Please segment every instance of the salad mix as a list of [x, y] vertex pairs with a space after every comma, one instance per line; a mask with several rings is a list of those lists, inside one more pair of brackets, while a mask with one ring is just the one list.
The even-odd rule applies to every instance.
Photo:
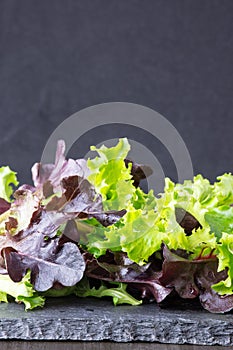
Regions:
[[147, 194], [140, 187], [140, 181], [150, 174], [150, 168], [131, 161], [127, 158], [130, 148], [127, 138], [121, 138], [116, 146], [108, 148], [103, 145], [99, 148], [90, 147], [96, 156], [91, 159], [65, 159], [65, 141], [59, 140], [54, 164], [46, 164], [36, 163], [32, 168], [33, 186], [26, 184], [19, 186], [15, 172], [7, 166], [0, 167], [0, 301], [7, 302], [13, 300], [19, 303], [24, 303], [26, 310], [44, 306], [46, 298], [73, 294], [79, 297], [112, 297], [114, 305], [126, 303], [133, 305], [151, 302], [160, 303], [168, 297], [172, 298], [177, 296], [187, 299], [199, 298], [201, 305], [210, 312], [223, 313], [233, 309], [233, 175], [226, 173], [218, 177], [216, 182], [212, 184], [200, 174], [182, 184], [172, 182], [169, 178], [165, 178], [164, 192], [155, 196], [152, 188]]

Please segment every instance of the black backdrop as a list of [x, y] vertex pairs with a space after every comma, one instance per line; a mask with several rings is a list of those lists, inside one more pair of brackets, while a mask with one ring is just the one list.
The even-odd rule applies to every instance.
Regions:
[[[40, 159], [42, 150], [51, 132], [66, 118], [76, 111], [94, 104], [116, 101], [124, 101], [145, 105], [158, 111], [173, 123], [182, 136], [192, 157], [195, 173], [201, 173], [212, 180], [218, 175], [226, 171], [233, 171], [233, 119], [233, 1], [229, 0], [89, 0], [76, 0], [24, 1], [0, 0], [0, 7], [0, 163], [9, 165], [18, 172], [21, 182], [30, 182], [30, 168], [35, 161]], [[174, 166], [169, 157], [155, 141], [154, 150], [164, 167], [167, 176], [174, 177]], [[77, 157], [86, 152], [91, 138], [92, 143], [98, 141], [98, 133], [85, 138], [76, 153]], [[110, 133], [112, 137], [122, 136], [122, 130], [112, 129]]]

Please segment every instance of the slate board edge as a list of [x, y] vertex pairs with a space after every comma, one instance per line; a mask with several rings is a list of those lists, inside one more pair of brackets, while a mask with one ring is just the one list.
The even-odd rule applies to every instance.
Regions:
[[[0, 320], [0, 339], [5, 340], [9, 339], [14, 340], [51, 340], [94, 341], [132, 342], [150, 342], [174, 344], [213, 345], [221, 345], [228, 346], [233, 345], [232, 335], [222, 333], [220, 329], [217, 333], [213, 331], [213, 325], [211, 324], [190, 322], [189, 320], [179, 319], [175, 320], [165, 318], [155, 322], [156, 321], [150, 319], [142, 321], [138, 321], [121, 318], [116, 322], [109, 320], [89, 320], [85, 318], [81, 319], [57, 319], [49, 318], [35, 321], [33, 318], [24, 318], [20, 319], [13, 319], [9, 320], [3, 319]], [[221, 325], [221, 328], [227, 327], [227, 325]]]
[[114, 307], [111, 302], [88, 298], [80, 299], [68, 297], [70, 298], [54, 298], [49, 300], [45, 308], [28, 312], [24, 312], [23, 306], [14, 303], [4, 304], [0, 304], [0, 340], [38, 340], [45, 341], [49, 340], [72, 341], [99, 341], [126, 342], [143, 342], [177, 344], [210, 345], [214, 345], [229, 346], [233, 345], [233, 319], [232, 314], [222, 315], [210, 314], [204, 310], [180, 309], [178, 307], [174, 310], [159, 308], [157, 304], [138, 306], [134, 307], [130, 306], [122, 306]]

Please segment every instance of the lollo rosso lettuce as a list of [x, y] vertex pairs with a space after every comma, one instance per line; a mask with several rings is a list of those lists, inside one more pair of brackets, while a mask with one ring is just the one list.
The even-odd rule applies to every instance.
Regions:
[[59, 140], [54, 164], [44, 164], [36, 163], [32, 168], [33, 187], [26, 184], [14, 189], [18, 184], [16, 174], [8, 166], [0, 169], [0, 301], [6, 302], [12, 299], [19, 303], [24, 303], [26, 310], [44, 306], [46, 296], [65, 296], [73, 294], [79, 297], [111, 297], [115, 305], [125, 303], [136, 305], [146, 302], [155, 302], [160, 303], [168, 297], [172, 299], [175, 295], [185, 299], [199, 298], [201, 305], [210, 312], [226, 312], [233, 309], [233, 177], [229, 172], [218, 177], [216, 182], [212, 184], [200, 174], [181, 184], [172, 182], [169, 178], [165, 178], [164, 192], [156, 196], [151, 188], [147, 194], [140, 187], [140, 181], [151, 174], [149, 166], [138, 164], [127, 158], [131, 146], [126, 138], [121, 138], [115, 147], [91, 147], [96, 156], [87, 160], [83, 159], [65, 159], [65, 143]]

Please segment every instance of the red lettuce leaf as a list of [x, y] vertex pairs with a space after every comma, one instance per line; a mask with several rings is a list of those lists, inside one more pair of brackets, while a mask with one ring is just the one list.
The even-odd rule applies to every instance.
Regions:
[[[149, 263], [143, 266], [140, 266], [128, 259], [125, 253], [117, 252], [118, 253], [106, 252], [108, 253], [98, 259], [94, 258], [91, 254], [87, 253], [84, 256], [86, 263], [86, 268], [85, 275], [90, 278], [100, 280], [127, 283], [129, 292], [134, 296], [140, 299], [145, 299], [147, 300], [161, 302], [165, 297], [171, 293], [172, 289], [162, 286], [158, 279], [159, 275], [155, 268], [156, 264]], [[161, 265], [158, 260], [158, 265]]]
[[198, 221], [193, 215], [181, 208], [176, 208], [175, 211], [176, 219], [177, 221], [184, 230], [187, 235], [191, 235], [193, 230], [197, 230], [200, 226], [201, 227], [200, 223]]
[[173, 253], [164, 245], [163, 250], [163, 257], [164, 259], [162, 267], [161, 275], [159, 278], [160, 283], [164, 286], [174, 288], [181, 298], [196, 298], [199, 294], [199, 290], [195, 282], [195, 274], [200, 265], [203, 264], [202, 261], [194, 262], [179, 256]]
[[135, 162], [128, 159], [125, 159], [125, 163], [127, 167], [131, 164], [131, 173], [133, 181], [134, 186], [137, 187], [139, 186], [141, 180], [145, 179], [153, 173], [152, 169], [148, 166], [147, 165], [139, 164]]
[[224, 313], [233, 309], [233, 295], [225, 295], [221, 296], [212, 289], [211, 286], [227, 278], [227, 271], [225, 270], [218, 272], [218, 260], [215, 256], [211, 256], [208, 258], [201, 258], [194, 260], [190, 260], [176, 254], [178, 252], [172, 252], [164, 245], [163, 252], [163, 257], [164, 259], [162, 267], [161, 275], [159, 278], [160, 283], [164, 286], [169, 287], [173, 287], [180, 297], [190, 299], [198, 297], [203, 308], [213, 313]]
[[62, 213], [51, 213], [43, 210], [34, 217], [34, 221], [27, 230], [22, 231], [14, 236], [7, 236], [1, 243], [1, 252], [3, 259], [1, 262], [2, 268], [6, 268], [7, 272], [14, 282], [18, 282], [24, 277], [28, 270], [31, 270], [31, 275], [32, 281], [37, 291], [44, 291], [54, 286], [54, 284], [59, 283], [64, 286], [71, 286], [76, 284], [83, 276], [85, 268], [85, 263], [77, 245], [71, 242], [62, 242], [62, 236], [57, 238], [57, 232], [60, 225], [66, 223], [68, 218]]
[[77, 159], [79, 160], [69, 159], [67, 160], [65, 157], [65, 143], [63, 140], [59, 140], [57, 146], [56, 155], [54, 164], [47, 164], [35, 163], [32, 168], [32, 176], [35, 187], [39, 188], [43, 188], [48, 190], [47, 186], [51, 183], [53, 190], [54, 193], [60, 191], [60, 186], [62, 179], [68, 177], [76, 175], [86, 178], [88, 176], [89, 172], [85, 159]]
[[215, 261], [207, 262], [202, 270], [197, 273], [196, 278], [197, 284], [199, 287], [200, 293], [199, 298], [202, 306], [207, 310], [213, 313], [224, 313], [229, 311], [233, 309], [233, 295], [220, 295], [211, 288], [212, 285], [217, 283], [227, 278], [227, 271], [225, 270], [217, 272], [218, 267], [218, 263], [216, 259]]
[[14, 282], [20, 282], [29, 269], [31, 272], [31, 279], [36, 291], [42, 292], [51, 288], [58, 283], [63, 286], [73, 286], [82, 279], [85, 268], [85, 264], [81, 254], [78, 248], [75, 244], [68, 242], [60, 246], [59, 243], [59, 239], [46, 240], [45, 242], [40, 240], [40, 245], [37, 251], [32, 256], [27, 252], [20, 252], [11, 247], [7, 247], [2, 250], [2, 253], [4, 257], [7, 270], [9, 275]]
[[0, 198], [0, 215], [4, 213], [5, 212], [10, 209], [11, 205], [11, 204], [4, 199], [2, 198]]
[[71, 176], [63, 179], [62, 182], [63, 193], [61, 197], [53, 197], [46, 207], [47, 210], [58, 211], [71, 215], [75, 216], [82, 219], [91, 218], [95, 218], [105, 227], [113, 224], [117, 222], [126, 212], [126, 210], [116, 211], [103, 211], [102, 196], [96, 193], [94, 188], [89, 181], [78, 176]]

